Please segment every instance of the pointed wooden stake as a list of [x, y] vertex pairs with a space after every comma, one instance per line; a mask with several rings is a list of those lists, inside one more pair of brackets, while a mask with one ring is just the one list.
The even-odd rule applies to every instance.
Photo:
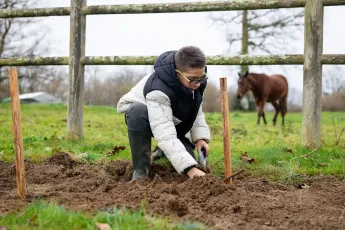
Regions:
[[231, 176], [232, 172], [231, 159], [230, 138], [229, 140], [229, 110], [228, 97], [227, 82], [227, 78], [220, 78], [220, 87], [221, 101], [221, 105], [223, 124], [223, 139], [224, 153], [225, 173], [225, 178], [226, 178], [230, 177], [229, 179], [225, 181], [225, 183], [230, 184], [232, 184], [232, 180]]
[[14, 136], [14, 145], [16, 157], [16, 170], [17, 190], [18, 196], [23, 199], [27, 199], [27, 192], [25, 175], [24, 156], [22, 136], [21, 120], [20, 105], [19, 95], [18, 78], [17, 68], [9, 68], [9, 73], [10, 91], [12, 110], [12, 119], [13, 123], [12, 128]]

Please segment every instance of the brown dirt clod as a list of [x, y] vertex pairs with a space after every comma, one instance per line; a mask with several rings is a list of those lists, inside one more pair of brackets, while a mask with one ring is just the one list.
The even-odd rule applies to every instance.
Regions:
[[68, 154], [69, 153], [59, 152], [57, 153], [56, 153], [52, 156], [46, 160], [46, 163], [56, 165], [61, 165], [67, 168], [72, 168], [77, 165], [77, 162], [72, 159]]
[[131, 210], [137, 210], [141, 207], [142, 201], [146, 201], [145, 210], [149, 213], [168, 216], [177, 220], [200, 221], [214, 229], [345, 229], [345, 220], [340, 218], [343, 212], [345, 203], [345, 182], [329, 177], [321, 177], [308, 182], [308, 186], [303, 189], [267, 181], [262, 178], [238, 177], [232, 185], [225, 184], [222, 179], [209, 174], [204, 177], [189, 179], [185, 176], [177, 174], [171, 167], [152, 164], [148, 180], [140, 180], [133, 183], [128, 183], [132, 176], [132, 165], [130, 161], [114, 161], [102, 165], [77, 163], [67, 153], [58, 153], [40, 164], [25, 162], [28, 191], [29, 198], [25, 200], [19, 199], [16, 192], [15, 164], [0, 162], [0, 215], [23, 207], [37, 198], [47, 201], [53, 201], [68, 208], [87, 211], [94, 215], [100, 209], [126, 207]]

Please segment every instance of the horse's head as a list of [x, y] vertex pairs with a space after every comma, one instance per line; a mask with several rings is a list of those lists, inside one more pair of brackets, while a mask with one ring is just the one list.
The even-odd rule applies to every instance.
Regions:
[[250, 91], [250, 83], [248, 79], [248, 72], [247, 70], [245, 74], [238, 73], [239, 76], [238, 83], [237, 98], [240, 99], [246, 94], [249, 89]]

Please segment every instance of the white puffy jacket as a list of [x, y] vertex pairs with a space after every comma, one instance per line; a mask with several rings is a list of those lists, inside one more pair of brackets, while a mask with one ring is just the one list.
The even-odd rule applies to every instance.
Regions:
[[[157, 142], [158, 147], [162, 150], [178, 173], [182, 173], [186, 168], [198, 164], [195, 160], [186, 150], [184, 146], [177, 137], [175, 126], [181, 122], [179, 119], [173, 116], [172, 110], [169, 97], [161, 91], [156, 90], [149, 93], [144, 98], [143, 91], [144, 85], [151, 74], [148, 74], [141, 80], [126, 94], [119, 100], [117, 107], [117, 112], [125, 113], [132, 103], [139, 102], [147, 105], [148, 111], [148, 115], [151, 128], [154, 137]], [[197, 116], [192, 128], [185, 136], [193, 143], [200, 139], [204, 139], [206, 142], [210, 142], [210, 131], [205, 119], [204, 113], [202, 111], [202, 105], [201, 105]]]

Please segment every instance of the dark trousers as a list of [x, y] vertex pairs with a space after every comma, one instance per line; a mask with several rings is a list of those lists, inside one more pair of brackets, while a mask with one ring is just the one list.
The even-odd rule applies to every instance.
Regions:
[[[147, 106], [141, 103], [133, 103], [128, 110], [125, 115], [125, 119], [128, 129], [140, 133], [142, 133], [142, 135], [149, 135], [153, 137], [152, 131], [149, 123]], [[196, 159], [196, 157], [194, 153], [195, 145], [190, 142], [189, 139], [183, 136], [184, 137], [178, 137], [178, 138], [182, 143], [185, 147], [188, 153], [195, 159]]]

